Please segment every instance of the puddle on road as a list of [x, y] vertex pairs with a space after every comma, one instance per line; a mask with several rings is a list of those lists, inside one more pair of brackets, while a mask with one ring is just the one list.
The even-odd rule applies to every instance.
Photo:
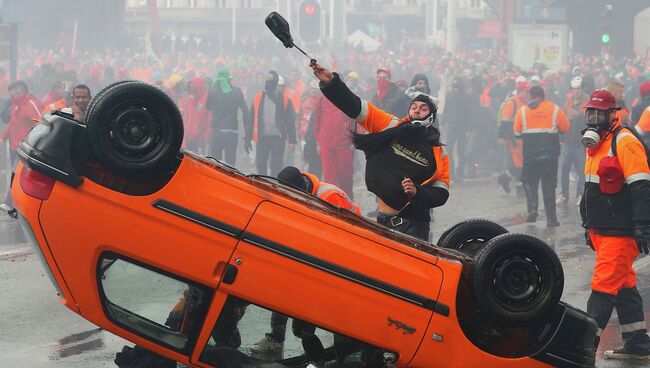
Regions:
[[70, 335], [60, 339], [55, 343], [48, 346], [54, 352], [49, 356], [50, 360], [55, 360], [85, 353], [86, 352], [99, 350], [105, 347], [103, 336], [101, 335], [102, 329], [95, 329]]

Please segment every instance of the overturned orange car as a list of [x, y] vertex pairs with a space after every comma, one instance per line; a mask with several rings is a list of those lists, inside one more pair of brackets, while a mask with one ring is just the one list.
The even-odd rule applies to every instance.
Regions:
[[[180, 112], [162, 91], [140, 82], [124, 81], [105, 88], [89, 104], [85, 125], [60, 112], [45, 116], [19, 147], [20, 162], [11, 190], [21, 224], [42, 257], [61, 302], [87, 320], [156, 354], [195, 367], [550, 367], [594, 367], [596, 324], [588, 315], [560, 301], [564, 275], [558, 257], [543, 241], [527, 235], [511, 234], [497, 224], [483, 220], [468, 220], [447, 230], [435, 246], [398, 233], [287, 186], [270, 177], [243, 174], [222, 162], [180, 150], [183, 134]], [[257, 354], [251, 347], [268, 333], [273, 313], [294, 319], [281, 350], [274, 354]]]

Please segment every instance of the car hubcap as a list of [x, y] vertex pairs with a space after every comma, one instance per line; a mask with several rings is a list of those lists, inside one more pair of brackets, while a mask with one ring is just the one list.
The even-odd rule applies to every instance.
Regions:
[[135, 156], [140, 157], [154, 151], [157, 145], [159, 130], [154, 118], [148, 111], [136, 108], [131, 108], [117, 115], [112, 133], [113, 142], [123, 153], [129, 156]]
[[501, 301], [509, 305], [516, 306], [525, 305], [538, 294], [541, 283], [541, 272], [531, 259], [517, 254], [506, 257], [495, 269], [494, 276], [494, 285], [496, 293]]

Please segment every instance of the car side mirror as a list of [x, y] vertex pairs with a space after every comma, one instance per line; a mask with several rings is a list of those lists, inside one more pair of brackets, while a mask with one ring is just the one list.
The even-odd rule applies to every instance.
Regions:
[[275, 12], [271, 12], [265, 19], [265, 23], [271, 31], [283, 44], [287, 48], [293, 47], [293, 40], [290, 31], [290, 27], [288, 23], [279, 13]]

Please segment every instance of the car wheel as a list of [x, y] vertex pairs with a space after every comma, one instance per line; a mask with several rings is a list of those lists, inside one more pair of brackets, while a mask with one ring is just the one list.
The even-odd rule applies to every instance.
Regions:
[[476, 253], [471, 272], [472, 288], [479, 307], [488, 317], [506, 325], [520, 326], [545, 315], [559, 302], [563, 289], [563, 270], [558, 256], [545, 242], [532, 236], [521, 234], [503, 234], [492, 239]]
[[466, 253], [474, 253], [490, 240], [495, 237], [502, 234], [508, 233], [507, 229], [497, 223], [483, 219], [469, 219], [453, 226], [444, 232], [440, 237], [437, 244], [440, 247], [459, 250]]
[[180, 111], [171, 99], [161, 90], [151, 85], [135, 81], [120, 81], [105, 88], [90, 102], [86, 115], [86, 123], [89, 141], [99, 162], [109, 170], [124, 177], [138, 177], [163, 172], [170, 169], [180, 149], [183, 138], [183, 124]]

